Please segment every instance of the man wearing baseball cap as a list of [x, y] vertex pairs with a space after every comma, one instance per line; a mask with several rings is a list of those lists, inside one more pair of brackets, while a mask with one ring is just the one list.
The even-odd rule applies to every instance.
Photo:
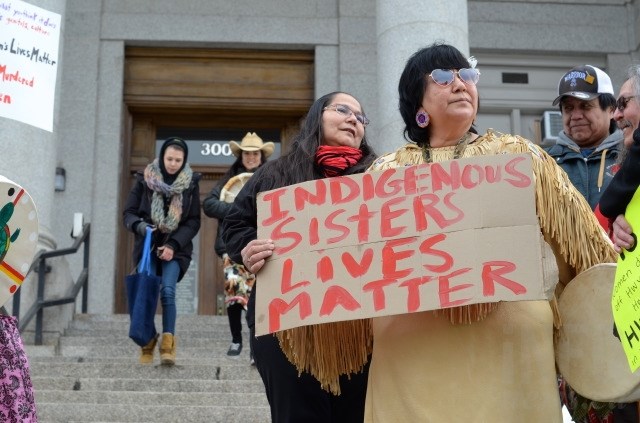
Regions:
[[612, 177], [618, 155], [622, 148], [622, 133], [618, 130], [613, 118], [616, 102], [611, 78], [599, 68], [589, 65], [582, 65], [572, 69], [563, 75], [558, 84], [558, 95], [552, 104], [559, 105], [562, 116], [563, 128], [555, 145], [549, 147], [547, 151], [565, 171], [576, 188], [583, 194], [590, 206], [594, 209]]

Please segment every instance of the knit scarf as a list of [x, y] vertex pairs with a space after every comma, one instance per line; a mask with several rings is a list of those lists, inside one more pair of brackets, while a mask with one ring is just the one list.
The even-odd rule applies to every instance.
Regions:
[[340, 175], [348, 168], [354, 166], [362, 158], [362, 151], [353, 147], [345, 146], [334, 146], [322, 145], [316, 150], [315, 161], [322, 169], [325, 177], [332, 177]]
[[[187, 163], [171, 185], [165, 183], [159, 166], [158, 159], [156, 159], [144, 169], [144, 179], [149, 189], [153, 191], [151, 209], [151, 219], [158, 229], [163, 233], [169, 233], [173, 231], [177, 228], [181, 218], [182, 210], [183, 197], [182, 193], [189, 187], [192, 179], [192, 171]], [[170, 197], [170, 203], [167, 211], [165, 214], [164, 197]]]

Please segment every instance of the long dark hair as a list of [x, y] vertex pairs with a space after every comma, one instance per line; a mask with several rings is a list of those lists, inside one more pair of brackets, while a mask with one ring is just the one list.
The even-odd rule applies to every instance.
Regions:
[[[430, 126], [423, 128], [419, 127], [416, 121], [416, 114], [422, 105], [423, 98], [427, 87], [426, 78], [434, 69], [458, 69], [471, 67], [468, 61], [460, 51], [453, 46], [441, 43], [435, 43], [416, 52], [408, 59], [400, 78], [398, 87], [399, 97], [399, 110], [405, 124], [404, 137], [420, 145], [427, 143], [430, 138]], [[473, 125], [469, 131], [477, 133]]]
[[[242, 162], [242, 149], [240, 153], [234, 162], [217, 183], [216, 186], [222, 187], [228, 182], [230, 178], [244, 172], [249, 172], [244, 166]], [[254, 172], [265, 163], [267, 160], [265, 156], [264, 151], [260, 150], [261, 156], [260, 165], [256, 168], [252, 169], [250, 172]]]
[[[301, 123], [301, 129], [295, 136], [289, 151], [278, 159], [266, 164], [261, 176], [267, 178], [272, 178], [277, 186], [284, 186], [320, 178], [322, 177], [322, 173], [315, 163], [315, 154], [324, 136], [322, 129], [322, 116], [324, 107], [330, 105], [338, 94], [350, 94], [342, 92], [332, 92], [321, 97], [312, 104], [307, 114]], [[366, 141], [366, 130], [360, 146], [363, 155], [360, 161], [354, 166], [346, 170], [345, 174], [351, 174], [363, 172], [376, 158], [375, 153]]]

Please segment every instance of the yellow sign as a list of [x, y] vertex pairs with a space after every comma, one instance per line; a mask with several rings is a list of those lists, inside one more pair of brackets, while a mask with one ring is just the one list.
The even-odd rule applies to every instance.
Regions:
[[640, 189], [637, 189], [624, 214], [626, 219], [634, 230], [635, 243], [630, 251], [624, 250], [619, 257], [618, 262], [612, 296], [612, 307], [614, 319], [623, 348], [626, 355], [632, 372], [640, 368], [640, 250], [636, 236], [635, 231], [640, 229]]

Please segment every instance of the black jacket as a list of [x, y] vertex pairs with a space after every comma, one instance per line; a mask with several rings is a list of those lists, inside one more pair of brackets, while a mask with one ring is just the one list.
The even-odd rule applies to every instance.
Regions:
[[599, 205], [603, 215], [610, 219], [614, 219], [619, 215], [625, 213], [626, 208], [640, 185], [640, 127], [633, 132], [633, 142], [620, 168], [601, 197]]
[[222, 237], [222, 230], [223, 222], [228, 213], [231, 209], [232, 203], [227, 203], [220, 200], [222, 188], [232, 177], [248, 171], [243, 167], [239, 167], [236, 173], [232, 175], [225, 175], [216, 185], [205, 199], [202, 204], [205, 215], [218, 220], [218, 224], [216, 237], [214, 245], [214, 250], [219, 257], [222, 257], [226, 252], [225, 244]]
[[[167, 244], [174, 250], [174, 259], [178, 261], [180, 268], [179, 282], [182, 279], [190, 264], [193, 250], [192, 240], [198, 233], [200, 225], [199, 181], [202, 175], [194, 172], [190, 186], [183, 193], [182, 215], [178, 227], [172, 233], [164, 234], [157, 230], [153, 232], [152, 250]], [[143, 221], [149, 224], [153, 224], [151, 217], [151, 204], [153, 191], [147, 187], [142, 172], [136, 172], [136, 181], [126, 201], [123, 213], [123, 220], [124, 226], [136, 235], [133, 253], [133, 263], [138, 263], [141, 257], [144, 238], [136, 233], [135, 229], [138, 223]]]
[[[275, 161], [262, 165], [249, 180], [238, 194], [231, 208], [224, 221], [223, 230], [223, 239], [226, 246], [226, 252], [235, 263], [243, 263], [241, 251], [249, 242], [257, 238], [257, 195], [262, 192], [282, 187], [276, 185], [273, 178], [267, 176], [269, 167], [274, 165]], [[255, 304], [257, 293], [258, 275], [249, 300], [246, 318], [249, 327], [255, 327]], [[366, 158], [352, 168], [348, 169], [344, 174], [348, 175], [363, 172], [376, 157], [372, 156], [370, 158]], [[314, 179], [324, 178], [320, 171], [314, 167]]]

